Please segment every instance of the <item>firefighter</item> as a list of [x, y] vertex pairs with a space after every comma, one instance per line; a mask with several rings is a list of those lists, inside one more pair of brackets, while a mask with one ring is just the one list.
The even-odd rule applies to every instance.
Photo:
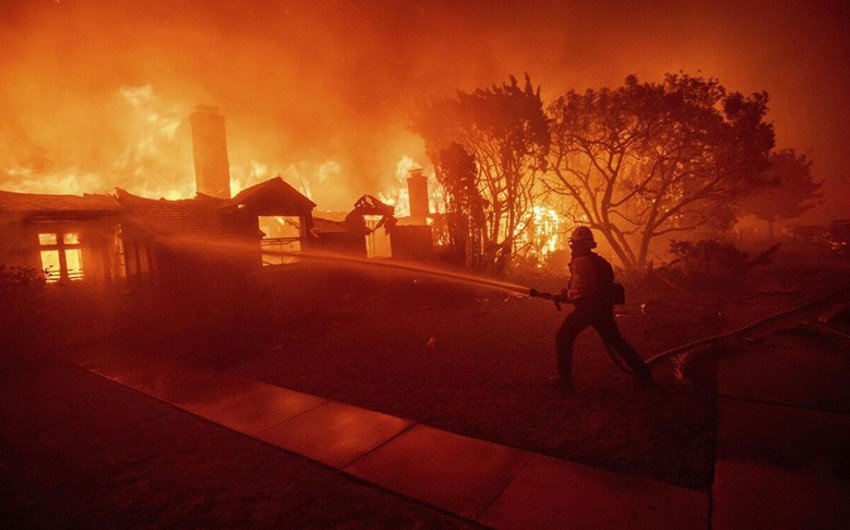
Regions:
[[561, 386], [567, 389], [572, 389], [572, 351], [576, 337], [589, 326], [593, 327], [607, 345], [615, 350], [629, 365], [636, 376], [652, 387], [654, 382], [649, 368], [633, 348], [621, 335], [614, 317], [613, 310], [614, 301], [611, 294], [614, 280], [612, 267], [608, 261], [592, 251], [597, 246], [590, 228], [580, 226], [573, 231], [569, 240], [572, 256], [569, 266], [571, 275], [564, 301], [574, 305], [575, 309], [565, 319], [556, 336], [557, 363]]

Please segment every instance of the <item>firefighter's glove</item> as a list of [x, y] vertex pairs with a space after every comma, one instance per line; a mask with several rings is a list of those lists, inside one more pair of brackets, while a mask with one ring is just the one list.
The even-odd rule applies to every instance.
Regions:
[[562, 290], [561, 293], [557, 294], [550, 295], [553, 302], [556, 308], [556, 310], [561, 311], [562, 307], [561, 308], [562, 304], [568, 304], [572, 302], [566, 290]]

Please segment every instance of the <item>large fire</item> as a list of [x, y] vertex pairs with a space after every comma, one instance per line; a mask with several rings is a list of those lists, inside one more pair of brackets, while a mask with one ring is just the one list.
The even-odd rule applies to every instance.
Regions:
[[[536, 267], [543, 267], [552, 253], [565, 247], [565, 233], [568, 228], [568, 221], [566, 217], [545, 203], [544, 199], [539, 199], [540, 204], [536, 204], [526, 214], [514, 241], [514, 249], [518, 254], [530, 259]], [[404, 218], [410, 215], [409, 198], [407, 180], [412, 170], [421, 169], [421, 165], [410, 156], [404, 155], [395, 163], [395, 179], [391, 186], [378, 194], [378, 198], [384, 203], [394, 206], [396, 216]], [[444, 190], [435, 179], [432, 168], [428, 165], [427, 172], [429, 183], [429, 206], [431, 214], [445, 214]], [[436, 240], [441, 241], [440, 234], [435, 234]], [[377, 222], [377, 217], [369, 221]]]
[[[136, 86], [121, 85], [113, 95], [113, 115], [108, 126], [117, 129], [117, 134], [108, 140], [120, 146], [108, 154], [100, 153], [101, 162], [96, 168], [73, 165], [47, 164], [33, 158], [16, 161], [14, 157], [7, 157], [0, 166], [3, 189], [27, 193], [83, 194], [88, 193], [108, 193], [119, 187], [142, 196], [171, 199], [192, 198], [196, 193], [188, 117], [192, 105], [187, 102], [168, 101], [156, 91], [151, 83]], [[354, 185], [356, 168], [340, 160], [321, 155], [303, 159], [295, 159], [285, 154], [273, 154], [267, 145], [255, 145], [250, 139], [237, 136], [244, 126], [238, 120], [228, 120], [228, 140], [231, 190], [234, 194], [250, 186], [278, 175], [324, 208], [343, 210], [349, 207], [359, 195], [372, 190]], [[396, 205], [400, 216], [408, 215], [407, 207], [408, 201], [405, 179], [411, 169], [422, 165], [406, 154], [399, 159], [390, 153], [381, 166], [389, 170], [377, 173], [373, 181], [377, 182], [380, 197], [388, 203]], [[438, 198], [436, 191], [432, 191], [432, 210], [437, 212]]]
[[[406, 217], [410, 215], [409, 194], [407, 180], [413, 170], [422, 169], [423, 165], [415, 161], [412, 157], [404, 155], [395, 164], [394, 180], [389, 187], [378, 193], [377, 197], [383, 202], [395, 207], [395, 213], [397, 217]], [[442, 188], [436, 180], [431, 167], [427, 165], [424, 173], [428, 179], [429, 203], [429, 212], [434, 213], [443, 213], [445, 209], [442, 193]]]
[[403, 217], [410, 215], [409, 202], [409, 194], [406, 180], [411, 170], [420, 167], [411, 157], [405, 155], [396, 163], [395, 174], [395, 180], [389, 188], [379, 193], [377, 197], [383, 202], [395, 207], [396, 216]]
[[[115, 95], [117, 116], [121, 116], [121, 135], [123, 147], [104, 167], [87, 170], [72, 168], [46, 170], [34, 164], [29, 166], [16, 164], [5, 167], [5, 188], [23, 192], [72, 194], [109, 193], [117, 186], [143, 196], [171, 199], [191, 198], [196, 194], [186, 106], [167, 100], [156, 92], [151, 83], [137, 86], [121, 86]], [[331, 159], [320, 161], [302, 160], [296, 161], [268, 157], [263, 149], [245, 149], [244, 142], [236, 141], [234, 133], [228, 133], [228, 144], [237, 146], [230, 154], [230, 182], [233, 195], [254, 184], [279, 175], [322, 207], [350, 208], [357, 197], [372, 190], [344, 185], [353, 180], [345, 175], [353, 170], [340, 161]], [[429, 208], [432, 215], [446, 212], [443, 191], [425, 157], [402, 154], [399, 158], [388, 159], [384, 165], [387, 169], [376, 180], [384, 182], [376, 195], [382, 201], [395, 207], [396, 217], [403, 218], [410, 216], [408, 180], [412, 170], [421, 169], [428, 179]], [[515, 242], [516, 250], [542, 264], [548, 255], [561, 247], [564, 219], [554, 210], [540, 203], [530, 211]], [[233, 129], [239, 131], [238, 120]]]
[[516, 245], [518, 250], [536, 258], [538, 266], [542, 266], [550, 255], [557, 250], [564, 248], [564, 239], [567, 220], [556, 210], [543, 205], [535, 205], [526, 217], [527, 228], [519, 235]]
[[[246, 3], [141, 1], [83, 2], [36, 0], [3, 3], [0, 57], [0, 188], [13, 191], [62, 193], [107, 192], [118, 186], [142, 195], [174, 198], [193, 196], [192, 160], [185, 118], [197, 102], [218, 105], [227, 118], [233, 190], [244, 188], [260, 178], [280, 174], [327, 210], [344, 210], [358, 194], [382, 191], [392, 197], [393, 167], [404, 153], [421, 164], [425, 158], [420, 139], [406, 129], [410, 112], [427, 99], [488, 86], [511, 73], [529, 72], [548, 101], [565, 89], [612, 86], [633, 72], [643, 79], [657, 79], [666, 71], [705, 69], [706, 75], [730, 80], [745, 90], [771, 89], [771, 116], [782, 133], [781, 144], [813, 149], [824, 174], [843, 175], [843, 146], [848, 138], [842, 120], [836, 120], [847, 75], [843, 54], [815, 53], [813, 62], [796, 56], [811, 50], [843, 49], [846, 32], [830, 9], [798, 10], [787, 5], [742, 35], [748, 43], [740, 61], [717, 61], [718, 57], [740, 55], [740, 21], [759, 14], [759, 6], [745, 2], [729, 12], [669, 5], [619, 7], [616, 18], [641, 20], [625, 28], [605, 22], [610, 10], [592, 3], [582, 7], [562, 2], [499, 2], [482, 9], [464, 2], [250, 2]], [[805, 67], [779, 71], [762, 58], [771, 43]], [[639, 42], [650, 52], [635, 55], [610, 44], [615, 33], [618, 41]], [[801, 21], [790, 35], [782, 25], [787, 16]], [[829, 191], [827, 202], [845, 201], [846, 194]], [[834, 84], [818, 83], [828, 74], [839, 75]], [[709, 25], [692, 23], [701, 15], [715, 22]], [[821, 27], [815, 37], [804, 28]]]

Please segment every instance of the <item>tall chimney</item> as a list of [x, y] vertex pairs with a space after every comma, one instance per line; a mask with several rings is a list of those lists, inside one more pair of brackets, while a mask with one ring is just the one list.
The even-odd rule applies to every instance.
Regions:
[[408, 180], [407, 178], [410, 215], [410, 220], [411, 224], [426, 225], [426, 220], [430, 215], [427, 177], [423, 175], [421, 169], [418, 168], [410, 170]]
[[230, 179], [224, 121], [224, 117], [219, 114], [217, 107], [205, 105], [197, 105], [194, 112], [190, 117], [192, 129], [194, 162], [197, 192], [221, 198], [231, 198]]

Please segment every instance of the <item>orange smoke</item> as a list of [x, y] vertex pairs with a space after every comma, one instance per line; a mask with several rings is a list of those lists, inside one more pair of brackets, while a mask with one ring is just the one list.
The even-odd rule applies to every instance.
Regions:
[[547, 100], [567, 89], [618, 85], [631, 72], [643, 79], [659, 79], [664, 72], [681, 70], [719, 77], [727, 87], [746, 92], [765, 89], [771, 93], [780, 146], [812, 151], [834, 211], [849, 210], [843, 156], [850, 134], [840, 117], [845, 114], [844, 94], [850, 92], [850, 69], [846, 63], [848, 10], [844, 3], [809, 4], [746, 2], [723, 7], [679, 2], [649, 6], [616, 2], [482, 2], [462, 0], [284, 2], [265, 0], [234, 2], [174, 2], [170, 0], [34, 0], [0, 3], [0, 188], [22, 191], [108, 191], [117, 185], [145, 195], [186, 196], [195, 192], [187, 117], [196, 103], [217, 105], [225, 116], [235, 190], [279, 173], [326, 209], [344, 210], [362, 193], [377, 194], [397, 188], [396, 165], [404, 155], [428, 170], [420, 139], [405, 128], [416, 104], [430, 97], [497, 83], [510, 74], [530, 73]]

